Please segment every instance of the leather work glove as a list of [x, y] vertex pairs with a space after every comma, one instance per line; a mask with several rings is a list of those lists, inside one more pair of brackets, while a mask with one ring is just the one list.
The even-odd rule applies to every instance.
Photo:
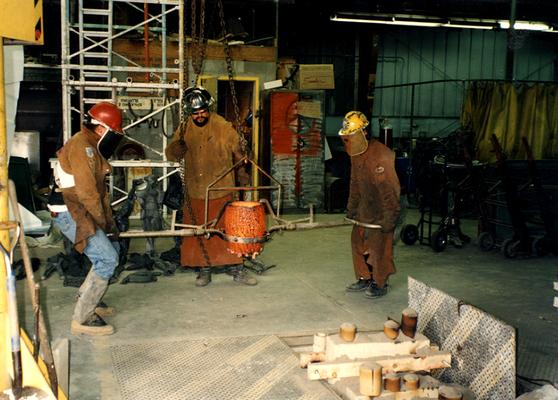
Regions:
[[186, 143], [182, 138], [176, 141], [169, 144], [165, 150], [165, 154], [170, 161], [177, 161], [183, 158], [188, 149]]
[[107, 229], [106, 231], [105, 231], [110, 241], [118, 241], [120, 232], [116, 225], [117, 224], [112, 223]]

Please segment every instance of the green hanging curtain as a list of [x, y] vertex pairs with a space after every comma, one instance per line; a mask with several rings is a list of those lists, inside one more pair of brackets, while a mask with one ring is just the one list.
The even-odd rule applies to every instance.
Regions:
[[490, 140], [492, 134], [496, 135], [504, 151], [510, 159], [525, 159], [525, 155], [521, 145], [521, 137], [526, 136], [536, 159], [549, 158], [558, 158], [558, 85], [517, 85], [507, 82], [472, 82], [469, 87], [465, 98], [461, 120], [463, 127], [475, 132], [475, 143], [477, 150], [477, 159], [488, 162], [494, 162], [495, 158]]

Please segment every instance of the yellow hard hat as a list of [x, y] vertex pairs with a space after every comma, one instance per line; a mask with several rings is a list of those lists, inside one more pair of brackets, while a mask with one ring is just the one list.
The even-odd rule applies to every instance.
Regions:
[[349, 111], [345, 116], [343, 122], [343, 127], [338, 131], [339, 135], [351, 135], [362, 129], [365, 129], [369, 123], [366, 117], [362, 112], [358, 111]]

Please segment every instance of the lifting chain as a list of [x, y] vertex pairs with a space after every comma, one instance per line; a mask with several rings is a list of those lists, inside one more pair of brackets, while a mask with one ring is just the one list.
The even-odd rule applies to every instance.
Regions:
[[225, 54], [228, 77], [235, 116], [235, 121], [234, 125], [239, 136], [242, 155], [246, 156], [248, 151], [247, 146], [247, 142], [242, 133], [241, 130], [240, 111], [237, 98], [234, 81], [234, 76], [233, 65], [230, 48], [228, 41], [228, 36], [225, 22], [223, 5], [222, 0], [217, 0], [218, 9], [224, 44], [224, 50]]
[[[199, 33], [196, 21], [196, 4], [197, 0], [191, 0], [191, 44], [191, 61], [193, 70], [196, 75], [194, 82], [197, 82], [203, 66], [203, 62], [205, 58], [206, 42], [204, 38], [205, 16], [205, 0], [200, 0], [200, 8]], [[197, 226], [197, 220], [194, 214], [188, 189], [185, 178], [186, 174], [185, 163], [185, 158], [179, 159], [179, 172], [182, 184], [184, 201], [192, 224]], [[188, 44], [185, 37], [184, 44], [185, 47], [184, 52], [185, 56], [184, 69], [184, 82], [182, 92], [190, 85], [188, 55]], [[208, 268], [212, 266], [209, 255], [202, 237], [196, 236], [197, 241], [202, 253]], [[182, 96], [182, 101], [180, 113], [183, 127], [182, 134], [185, 136], [190, 120], [189, 116], [185, 114], [184, 99]], [[186, 36], [186, 19], [184, 19], [184, 33]], [[182, 140], [186, 139], [182, 136]]]
[[196, 2], [199, 0], [191, 0], [191, 17], [192, 33], [191, 31], [192, 39], [192, 66], [193, 70], [196, 75], [195, 82], [197, 82], [200, 74], [201, 74], [205, 57], [207, 42], [204, 36], [205, 24], [205, 0], [200, 0], [200, 6], [199, 27], [197, 27], [196, 18], [197, 20], [196, 7]]
[[[179, 172], [182, 183], [184, 200], [192, 225], [198, 225], [197, 220], [194, 214], [185, 178], [186, 174], [185, 165], [185, 158], [181, 158], [179, 161]], [[203, 254], [207, 268], [212, 266], [210, 259], [209, 254], [201, 236], [196, 236], [197, 241], [200, 248]], [[190, 120], [190, 117], [183, 123], [184, 127], [182, 132], [183, 134], [182, 140], [184, 140]]]
[[184, 59], [182, 67], [183, 69], [183, 78], [180, 97], [181, 101], [179, 114], [180, 118], [180, 123], [184, 122], [187, 117], [185, 114], [184, 109], [185, 107], [183, 94], [186, 88], [189, 84], [189, 69], [188, 48], [189, 48], [187, 40], [187, 20], [185, 17], [183, 20], [183, 55]]

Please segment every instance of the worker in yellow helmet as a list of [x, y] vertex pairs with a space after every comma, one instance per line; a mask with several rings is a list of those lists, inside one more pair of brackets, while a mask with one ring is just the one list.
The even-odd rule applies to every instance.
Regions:
[[[347, 217], [355, 222], [351, 236], [351, 240], [354, 270], [357, 281], [347, 286], [347, 291], [352, 292], [364, 291], [364, 295], [369, 298], [376, 298], [386, 295], [388, 287], [387, 278], [395, 272], [392, 247], [395, 227], [400, 211], [400, 184], [395, 169], [395, 153], [376, 139], [368, 140], [366, 130], [369, 123], [365, 115], [358, 111], [351, 111], [345, 115], [339, 134], [351, 159], [351, 169], [350, 190], [347, 208]], [[377, 225], [381, 228], [365, 227], [367, 225]]]

